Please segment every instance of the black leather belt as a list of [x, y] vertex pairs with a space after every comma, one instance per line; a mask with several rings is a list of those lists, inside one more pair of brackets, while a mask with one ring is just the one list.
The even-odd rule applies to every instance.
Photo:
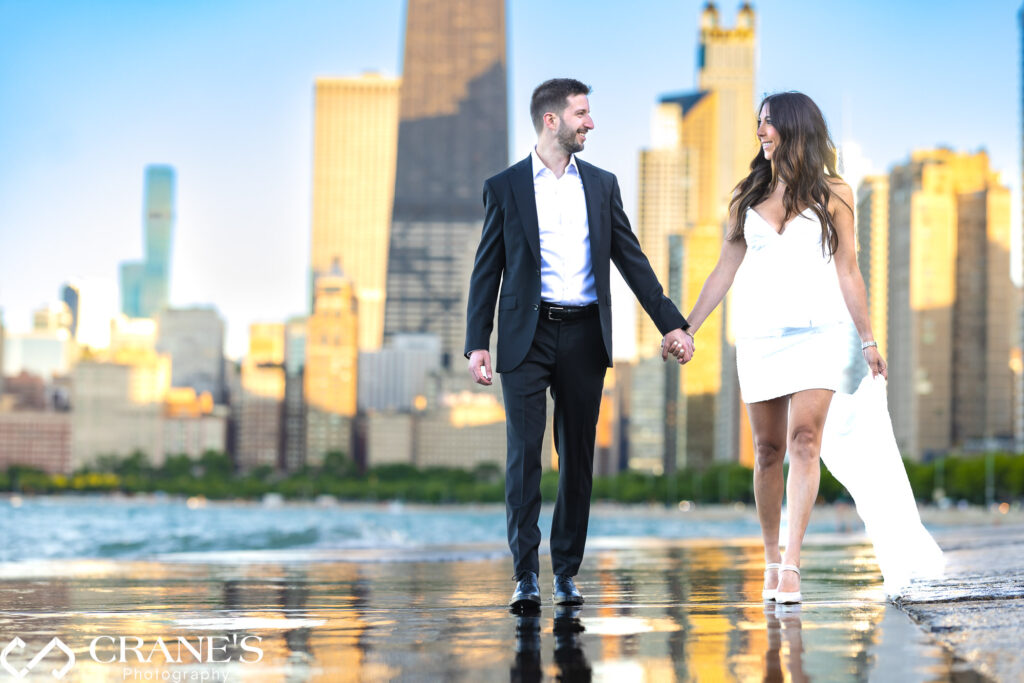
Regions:
[[546, 302], [541, 302], [539, 307], [542, 314], [546, 319], [554, 321], [566, 321], [584, 319], [597, 316], [599, 313], [598, 304], [594, 303], [586, 306], [577, 306], [563, 305]]

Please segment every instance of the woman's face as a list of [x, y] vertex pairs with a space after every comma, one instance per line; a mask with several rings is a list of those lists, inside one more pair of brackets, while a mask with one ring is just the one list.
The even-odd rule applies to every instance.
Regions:
[[759, 115], [756, 133], [761, 145], [764, 155], [767, 160], [771, 160], [773, 152], [781, 140], [778, 132], [771, 123], [771, 118], [769, 109], [769, 105], [766, 101], [763, 106]]

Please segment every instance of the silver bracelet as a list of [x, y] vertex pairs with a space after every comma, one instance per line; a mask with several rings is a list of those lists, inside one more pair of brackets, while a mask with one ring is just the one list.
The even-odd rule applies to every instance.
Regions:
[[867, 342], [862, 342], [861, 349], [863, 351], [871, 347], [876, 347], [876, 349], [878, 345], [876, 341], [869, 341]]

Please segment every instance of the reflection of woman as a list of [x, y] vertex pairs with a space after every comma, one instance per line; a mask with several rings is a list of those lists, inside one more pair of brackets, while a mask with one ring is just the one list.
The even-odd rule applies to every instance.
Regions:
[[[768, 648], [765, 654], [765, 672], [763, 678], [764, 683], [789, 680], [798, 683], [809, 680], [803, 670], [802, 623], [800, 613], [800, 606], [784, 607], [772, 605], [765, 608], [767, 642]], [[781, 652], [786, 652], [787, 658], [785, 669], [782, 664]], [[783, 639], [787, 648], [782, 648]]]
[[[853, 320], [862, 341], [863, 355], [873, 374], [887, 376], [886, 365], [874, 342], [867, 311], [865, 289], [856, 261], [851, 189], [835, 172], [835, 150], [820, 110], [805, 94], [789, 92], [768, 96], [761, 104], [756, 133], [761, 144], [748, 176], [738, 184], [730, 204], [729, 230], [717, 264], [703, 288], [688, 320], [693, 334], [721, 301], [737, 277], [735, 321], [737, 365], [741, 391], [752, 426], [756, 455], [754, 475], [755, 498], [763, 537], [766, 562], [764, 597], [783, 603], [801, 602], [799, 567], [802, 540], [819, 487], [819, 452], [824, 423], [832, 396], [842, 383], [849, 315]], [[788, 499], [789, 535], [783, 556], [780, 551], [779, 531], [784, 488]], [[783, 480], [783, 459], [788, 450], [790, 461], [788, 483]]]

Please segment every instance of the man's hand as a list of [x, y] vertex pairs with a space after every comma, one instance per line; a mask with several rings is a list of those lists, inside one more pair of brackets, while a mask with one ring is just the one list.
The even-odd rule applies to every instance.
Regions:
[[470, 354], [469, 363], [469, 371], [476, 383], [487, 386], [491, 386], [493, 377], [492, 372], [490, 355], [488, 350], [475, 350]]
[[695, 351], [693, 340], [692, 336], [683, 331], [680, 327], [666, 334], [662, 342], [662, 359], [666, 361], [669, 354], [677, 358], [680, 364], [684, 364], [690, 361]]

